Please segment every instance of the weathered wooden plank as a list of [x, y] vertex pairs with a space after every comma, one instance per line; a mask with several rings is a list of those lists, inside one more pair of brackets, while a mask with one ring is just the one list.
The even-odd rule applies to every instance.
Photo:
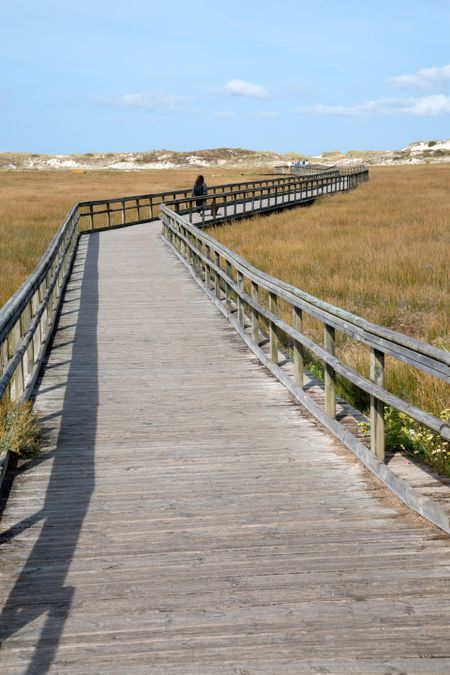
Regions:
[[5, 672], [142, 673], [309, 672], [320, 669], [335, 673], [387, 672], [402, 668], [407, 672], [447, 672], [446, 634], [450, 613], [450, 547], [447, 539], [401, 506], [328, 436], [303, 414], [280, 384], [268, 376], [158, 236], [158, 223], [83, 237], [36, 402], [44, 417], [47, 454], [19, 472], [5, 511], [0, 538], [1, 670]]

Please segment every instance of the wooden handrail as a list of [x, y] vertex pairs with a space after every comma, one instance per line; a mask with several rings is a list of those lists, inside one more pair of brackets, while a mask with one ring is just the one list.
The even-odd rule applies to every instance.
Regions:
[[[32, 274], [0, 310], [0, 399], [5, 395], [15, 400], [29, 396], [39, 369], [54, 326], [56, 315], [75, 254], [79, 235], [98, 229], [142, 223], [157, 218], [164, 199], [171, 198], [171, 202], [178, 211], [182, 204], [188, 205], [192, 215], [192, 205], [197, 198], [191, 196], [191, 189], [181, 189], [149, 194], [78, 203], [71, 210]], [[349, 189], [368, 176], [367, 167], [356, 167], [349, 176], [333, 168], [307, 177], [286, 176], [210, 186], [208, 198], [218, 204], [231, 205], [233, 217], [239, 217], [238, 206], [247, 215], [313, 199], [325, 192]]]
[[[166, 198], [189, 200], [193, 191], [189, 188], [149, 194], [80, 202], [71, 209], [57, 233], [31, 275], [0, 310], [0, 399], [5, 395], [14, 400], [27, 397], [31, 391], [53, 329], [55, 318], [76, 250], [78, 238], [81, 233], [97, 229], [141, 223], [158, 218], [161, 205]], [[217, 195], [224, 196], [236, 203], [236, 191], [278, 189], [283, 194], [292, 183], [292, 177], [288, 176], [209, 186], [211, 197]], [[319, 175], [308, 177], [309, 186]]]
[[47, 250], [30, 276], [18, 290], [0, 310], [0, 399], [6, 395], [11, 399], [16, 400], [29, 395], [38, 372], [52, 331], [64, 288], [69, 275], [75, 254], [79, 231], [80, 216], [78, 206], [74, 206], [69, 213]]
[[[202, 213], [201, 222], [194, 223], [199, 227], [203, 227], [246, 216], [255, 212], [265, 212], [313, 201], [322, 195], [352, 189], [361, 181], [368, 179], [368, 167], [359, 167], [352, 173], [341, 174], [340, 172], [326, 173], [311, 177], [288, 176], [282, 183], [277, 180], [268, 181], [262, 186], [253, 186], [240, 188], [224, 192], [217, 192], [203, 196], [187, 196], [165, 202], [166, 206], [171, 206], [178, 214], [189, 214], [189, 221], [192, 222], [199, 200], [202, 205]], [[212, 215], [208, 218], [204, 215], [207, 209], [212, 209]], [[220, 217], [215, 215], [220, 208], [222, 212]], [[238, 205], [242, 207], [240, 211], [236, 210]]]
[[[98, 229], [109, 228], [113, 226], [132, 225], [146, 221], [159, 219], [160, 204], [174, 201], [190, 199], [193, 189], [182, 189], [155, 193], [135, 195], [102, 200], [97, 200], [81, 202], [78, 205], [83, 224], [86, 229]], [[299, 180], [311, 181], [324, 176], [334, 176], [345, 175], [335, 168], [319, 171], [314, 175], [300, 177], [291, 175], [261, 178], [255, 181], [247, 181], [209, 186], [209, 197], [238, 190], [246, 190], [278, 185], [283, 186]], [[354, 169], [353, 175], [367, 176], [367, 167], [361, 166]]]
[[[5, 395], [17, 399], [29, 395], [52, 331], [80, 234], [104, 227], [143, 223], [162, 215], [164, 236], [191, 266], [210, 292], [210, 280], [214, 281], [216, 300], [228, 307], [233, 295], [242, 332], [246, 318], [251, 321], [254, 351], [260, 350], [256, 338], [261, 332], [261, 319], [269, 325], [270, 353], [276, 362], [280, 335], [292, 344], [298, 392], [303, 403], [308, 398], [300, 385], [303, 381], [303, 349], [309, 349], [325, 366], [326, 413], [319, 413], [317, 404], [308, 405], [322, 421], [333, 418], [335, 407], [335, 377], [336, 373], [366, 392], [371, 397], [372, 450], [380, 459], [384, 458], [383, 408], [385, 404], [405, 413], [450, 440], [449, 425], [388, 392], [383, 386], [385, 354], [449, 383], [450, 354], [420, 341], [375, 324], [323, 301], [261, 271], [205, 233], [192, 223], [193, 206], [199, 198], [191, 196], [191, 188], [150, 194], [79, 203], [73, 207], [32, 274], [0, 311], [0, 398]], [[309, 176], [289, 176], [212, 186], [205, 201], [232, 212], [205, 221], [204, 214], [199, 226], [219, 223], [225, 219], [245, 216], [310, 200], [325, 193], [349, 189], [368, 177], [368, 168], [363, 166]], [[368, 345], [371, 351], [370, 379], [365, 378], [344, 364], [334, 353], [335, 330]], [[320, 321], [324, 327], [324, 344], [320, 346], [302, 333], [303, 313]], [[291, 326], [278, 315], [278, 299], [289, 304], [293, 317]], [[261, 288], [269, 295], [269, 308], [260, 303]], [[106, 224], [98, 223], [98, 217], [106, 214]], [[112, 216], [119, 213], [119, 222]]]
[[[257, 357], [316, 418], [358, 456], [376, 475], [389, 484], [397, 479], [386, 478], [384, 462], [385, 454], [384, 409], [386, 405], [406, 414], [450, 442], [450, 425], [386, 390], [384, 386], [384, 361], [386, 355], [407, 364], [445, 382], [450, 383], [450, 353], [373, 323], [323, 301], [263, 272], [204, 232], [202, 226], [282, 208], [326, 194], [350, 189], [369, 177], [367, 167], [349, 167], [342, 170], [328, 170], [312, 176], [285, 176], [210, 187], [206, 201], [226, 210], [222, 217], [212, 216], [205, 222], [204, 211], [199, 223], [190, 222], [197, 197], [192, 197], [189, 189], [79, 203], [73, 207], [32, 274], [0, 310], [0, 400], [4, 395], [16, 401], [30, 395], [56, 322], [56, 318], [75, 255], [79, 236], [99, 229], [147, 222], [161, 216], [164, 237]], [[336, 418], [336, 375], [358, 387], [370, 396], [370, 450]], [[335, 353], [336, 330], [366, 345], [370, 348], [370, 376], [364, 377], [344, 363]], [[309, 395], [304, 383], [306, 349], [323, 363], [325, 375], [323, 408]], [[321, 344], [304, 334], [303, 325], [305, 314], [322, 322], [324, 338]], [[286, 357], [279, 351], [287, 345], [292, 348], [294, 377], [288, 374], [279, 360]], [[291, 308], [291, 323], [280, 313], [280, 301]], [[402, 487], [393, 490], [409, 504]], [[3, 471], [7, 461], [0, 457]]]
[[[384, 406], [387, 405], [407, 415], [441, 435], [444, 440], [450, 441], [450, 425], [384, 389], [384, 359], [385, 355], [408, 364], [445, 382], [450, 383], [450, 353], [373, 323], [314, 297], [261, 271], [191, 223], [185, 215], [176, 212], [165, 204], [161, 208], [164, 236], [191, 269], [198, 280], [256, 354], [307, 408], [351, 449], [361, 442], [335, 420], [336, 397], [335, 380], [336, 373], [370, 395], [371, 450], [380, 461], [384, 461], [385, 451], [384, 426]], [[342, 362], [334, 353], [335, 335], [336, 330], [354, 338], [371, 348], [370, 379], [365, 378]], [[322, 361], [325, 369], [325, 411], [304, 390], [303, 349], [307, 349]], [[278, 365], [280, 335], [292, 347], [297, 381], [287, 380], [287, 375]], [[324, 343], [320, 346], [301, 332], [304, 312], [322, 322], [324, 329]], [[292, 324], [288, 324], [278, 313], [278, 300], [282, 300], [291, 307]], [[261, 349], [260, 340], [262, 333], [261, 318], [268, 325], [269, 356]], [[269, 307], [261, 303], [261, 290], [268, 294]], [[231, 297], [237, 313], [237, 320], [231, 313]]]

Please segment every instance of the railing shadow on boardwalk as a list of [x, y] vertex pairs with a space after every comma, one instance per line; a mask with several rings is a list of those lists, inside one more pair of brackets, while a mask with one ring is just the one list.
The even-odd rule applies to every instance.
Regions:
[[[79, 315], [74, 337], [73, 348], [62, 409], [49, 417], [62, 416], [56, 445], [58, 450], [34, 461], [30, 466], [53, 459], [53, 465], [42, 509], [9, 529], [0, 539], [6, 548], [16, 535], [38, 522], [42, 521], [42, 530], [11, 591], [0, 616], [0, 642], [4, 641], [41, 616], [46, 614], [40, 637], [26, 671], [27, 674], [46, 673], [50, 668], [56, 653], [63, 629], [72, 604], [74, 588], [65, 584], [95, 484], [95, 459], [94, 455], [98, 400], [98, 378], [96, 332], [98, 309], [98, 276], [97, 272], [99, 235], [82, 238], [80, 245], [87, 247], [85, 267], [79, 290], [74, 291], [75, 298], [80, 293]], [[88, 384], [85, 376], [80, 386], [80, 370], [88, 371]], [[60, 346], [55, 342], [54, 349]]]

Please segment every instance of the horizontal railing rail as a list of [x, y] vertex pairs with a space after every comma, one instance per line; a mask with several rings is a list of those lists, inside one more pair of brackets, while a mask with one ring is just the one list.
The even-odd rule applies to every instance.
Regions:
[[[142, 223], [159, 217], [159, 210], [164, 201], [169, 199], [187, 203], [191, 201], [192, 188], [140, 195], [80, 202], [72, 208], [45, 253], [28, 279], [0, 310], [0, 400], [5, 395], [15, 400], [28, 396], [39, 368], [54, 325], [55, 317], [74, 256], [79, 235], [96, 229]], [[286, 176], [210, 186], [209, 191], [210, 196], [235, 201], [239, 192], [278, 190], [280, 195], [286, 195], [292, 186], [292, 177]], [[304, 189], [311, 192], [316, 177], [312, 176], [303, 182]], [[335, 180], [339, 180], [339, 173], [334, 171]], [[360, 170], [362, 176], [364, 172], [363, 166]]]
[[6, 395], [14, 401], [28, 394], [40, 366], [52, 330], [64, 287], [69, 274], [75, 253], [79, 230], [80, 215], [78, 206], [74, 206], [31, 275], [18, 290], [0, 310], [0, 400]]
[[[266, 212], [310, 202], [324, 195], [349, 190], [368, 178], [368, 172], [365, 167], [354, 171], [352, 174], [341, 175], [337, 173], [323, 175], [312, 177], [295, 177], [291, 176], [282, 182], [274, 181], [262, 186], [255, 186], [239, 188], [225, 192], [217, 192], [204, 196], [189, 196], [165, 202], [165, 204], [181, 215], [187, 214], [190, 222], [194, 222], [198, 227], [202, 227], [250, 215], [256, 212]], [[198, 212], [200, 217], [195, 217]]]
[[[188, 189], [173, 190], [156, 193], [144, 194], [101, 200], [86, 201], [78, 204], [80, 215], [83, 220], [83, 227], [90, 230], [137, 224], [137, 223], [159, 219], [160, 204], [178, 200], [189, 199], [192, 195], [192, 188]], [[293, 176], [277, 176], [264, 178], [253, 181], [247, 181], [208, 186], [208, 192], [209, 196], [222, 193], [268, 186], [281, 186], [293, 180]], [[302, 178], [307, 181], [323, 175], [323, 171], [316, 174]], [[359, 167], [354, 171], [355, 175], [359, 172], [367, 174], [367, 167]], [[326, 175], [335, 176], [340, 176], [338, 169], [334, 169]]]
[[291, 162], [278, 165], [273, 167], [276, 173], [280, 173], [284, 174], [289, 173], [293, 174], [297, 173], [301, 173], [302, 175], [321, 174], [332, 171], [339, 171], [340, 167], [336, 165], [328, 165], [317, 163], [310, 163]]
[[312, 164], [295, 164], [286, 164], [274, 167], [275, 171], [266, 175], [295, 175], [303, 177], [308, 177], [312, 175], [325, 175], [334, 173], [338, 173], [342, 175], [346, 175], [354, 173], [357, 170], [362, 167], [366, 168], [365, 165], [361, 165], [357, 164], [341, 166], [334, 165]]
[[[450, 353], [383, 327], [371, 323], [342, 309], [320, 300], [261, 271], [191, 223], [185, 214], [177, 213], [167, 205], [162, 205], [163, 235], [190, 268], [197, 279], [261, 360], [315, 416], [352, 449], [361, 441], [336, 420], [336, 379], [338, 375], [365, 392], [370, 397], [370, 450], [381, 462], [385, 459], [384, 409], [386, 405], [403, 413], [437, 433], [446, 441], [450, 441], [450, 428], [449, 424], [386, 390], [384, 386], [385, 356], [392, 357], [445, 382], [450, 383]], [[345, 364], [336, 354], [336, 330], [366, 345], [370, 350], [370, 375], [367, 379]], [[304, 388], [305, 355], [308, 351], [321, 361], [324, 367], [324, 408], [318, 405]], [[320, 345], [302, 332], [305, 314], [320, 321], [323, 327], [323, 341]], [[291, 378], [279, 367], [281, 345], [292, 348], [295, 376]], [[288, 306], [291, 317], [290, 324], [279, 312], [281, 302]], [[260, 345], [268, 340], [269, 354], [265, 353]]]
[[[5, 396], [13, 400], [25, 399], [30, 396], [54, 328], [58, 310], [76, 251], [79, 235], [100, 229], [144, 223], [159, 218], [164, 201], [170, 201], [175, 209], [192, 211], [192, 206], [198, 198], [192, 196], [192, 189], [181, 189], [143, 195], [80, 202], [73, 207], [33, 272], [20, 288], [0, 310], [0, 400]], [[239, 217], [239, 209], [246, 215], [284, 207], [294, 203], [311, 200], [323, 194], [349, 189], [368, 177], [367, 167], [356, 167], [351, 175], [343, 175], [334, 169], [304, 177], [280, 176], [262, 178], [258, 180], [209, 186], [208, 200], [225, 208], [221, 220]], [[0, 483], [7, 464], [7, 457], [0, 457]], [[212, 217], [207, 221], [220, 222], [220, 218]], [[202, 209], [201, 221], [205, 225], [205, 213]]]

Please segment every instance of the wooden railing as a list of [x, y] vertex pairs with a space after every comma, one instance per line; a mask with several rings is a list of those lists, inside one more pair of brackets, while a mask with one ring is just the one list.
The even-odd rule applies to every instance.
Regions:
[[[161, 209], [164, 237], [189, 267], [198, 281], [229, 320], [247, 344], [264, 364], [313, 415], [358, 455], [366, 449], [361, 440], [336, 420], [336, 375], [340, 376], [370, 396], [370, 450], [381, 463], [385, 457], [384, 408], [388, 406], [407, 415], [437, 433], [445, 440], [450, 441], [450, 428], [448, 424], [384, 389], [384, 363], [386, 355], [446, 382], [450, 383], [450, 353], [369, 322], [344, 310], [322, 301], [290, 285], [262, 272], [191, 223], [188, 217], [164, 205]], [[370, 380], [346, 365], [336, 354], [336, 330], [366, 345], [370, 350]], [[304, 389], [304, 361], [305, 349], [324, 365], [324, 382], [325, 404], [322, 408]], [[323, 342], [319, 345], [302, 331], [305, 314], [321, 322], [323, 329]], [[279, 365], [281, 358], [280, 349], [282, 345], [292, 348], [295, 376], [291, 377]], [[289, 308], [291, 318], [290, 323], [280, 314], [280, 303]], [[267, 341], [269, 346], [267, 353], [262, 347]]]
[[[192, 194], [192, 188], [175, 190], [156, 193], [146, 194], [102, 200], [97, 200], [78, 203], [80, 215], [83, 219], [83, 227], [87, 230], [110, 228], [136, 224], [159, 219], [160, 207], [162, 203], [173, 202], [177, 200], [188, 200]], [[292, 176], [266, 177], [255, 181], [247, 181], [208, 186], [208, 195], [210, 196], [232, 193], [238, 190], [246, 190], [279, 186], [280, 188], [293, 180]], [[319, 172], [302, 180], [310, 181], [325, 175], [337, 177], [341, 174], [338, 170], [334, 169], [325, 173]], [[367, 167], [358, 167], [354, 175], [367, 175]], [[293, 181], [298, 181], [300, 177], [295, 177]]]
[[[174, 200], [179, 203], [192, 203], [192, 188], [119, 198], [79, 203], [73, 207], [44, 255], [31, 275], [21, 287], [0, 310], [0, 401], [4, 395], [14, 400], [28, 397], [32, 389], [54, 326], [55, 318], [75, 254], [78, 238], [80, 234], [98, 229], [143, 223], [160, 217], [160, 209], [164, 201]], [[208, 199], [217, 199], [228, 204], [238, 202], [237, 195], [276, 194], [282, 199], [293, 193], [294, 185], [299, 185], [299, 181], [290, 177], [277, 177], [242, 182], [210, 186]], [[315, 176], [301, 181], [301, 189], [310, 197], [317, 191], [319, 183], [323, 178]], [[368, 171], [362, 167], [354, 177], [345, 181], [363, 179]], [[332, 180], [338, 185], [340, 180], [339, 172], [334, 172]], [[248, 199], [244, 196], [242, 201], [248, 204]]]
[[[450, 353], [374, 324], [311, 296], [292, 286], [260, 271], [191, 222], [197, 218], [199, 225], [219, 223], [225, 219], [244, 216], [290, 205], [332, 192], [350, 189], [368, 177], [367, 167], [356, 167], [335, 173], [304, 178], [288, 176], [241, 183], [213, 186], [203, 206], [224, 211], [218, 216], [211, 214], [206, 223], [204, 214], [194, 215], [191, 189], [80, 203], [73, 207], [33, 273], [0, 311], [0, 399], [5, 396], [15, 400], [27, 398], [31, 393], [55, 324], [65, 285], [70, 273], [80, 235], [97, 229], [143, 223], [161, 216], [163, 224], [163, 235], [215, 303], [262, 362], [313, 415], [360, 457], [373, 472], [388, 483], [383, 462], [385, 453], [384, 410], [387, 405], [406, 414], [450, 442], [450, 428], [448, 424], [387, 391], [384, 386], [384, 365], [386, 356], [409, 365], [446, 383], [450, 383]], [[370, 449], [336, 418], [336, 380], [338, 375], [370, 396]], [[336, 331], [361, 342], [370, 349], [370, 377], [366, 378], [346, 365], [336, 354]], [[324, 402], [323, 406], [309, 394], [305, 382], [305, 355], [309, 352], [324, 365]], [[303, 328], [305, 316], [318, 320], [323, 326], [323, 341], [319, 343], [308, 337]], [[292, 350], [293, 374], [283, 367], [284, 349]], [[0, 480], [8, 459], [0, 457]], [[400, 487], [394, 491], [407, 502]], [[289, 308], [291, 319], [286, 319], [285, 308]], [[436, 515], [431, 515], [432, 522], [438, 522]]]
[[323, 173], [331, 171], [339, 171], [338, 167], [335, 165], [328, 165], [317, 163], [299, 164], [285, 163], [274, 167], [274, 174], [301, 174], [302, 176]]
[[285, 208], [311, 202], [321, 196], [349, 190], [357, 186], [360, 182], [368, 179], [368, 171], [366, 167], [358, 167], [351, 173], [327, 172], [311, 177], [290, 176], [283, 180], [275, 179], [267, 182], [263, 185], [235, 186], [230, 190], [221, 192], [216, 191], [206, 197], [183, 196], [182, 198], [167, 201], [166, 205], [180, 215], [186, 214], [190, 222], [200, 227], [222, 223], [226, 221], [249, 216], [256, 212], [261, 213]]
[[70, 212], [39, 263], [28, 279], [0, 310], [0, 401], [5, 395], [14, 400], [25, 398], [29, 395], [37, 374], [54, 325], [56, 315], [75, 254], [79, 231], [80, 213], [77, 205]]
[[324, 175], [337, 172], [343, 175], [351, 174], [362, 165], [355, 165], [357, 164], [342, 166], [320, 164], [316, 163], [310, 164], [287, 164], [276, 166], [274, 168], [275, 172], [266, 175], [284, 175], [288, 174], [293, 175], [297, 175], [303, 177], [309, 177], [313, 175]]
[[[142, 223], [159, 218], [164, 201], [171, 201], [179, 212], [183, 207], [192, 212], [192, 189], [185, 189], [105, 200], [82, 202], [74, 206], [32, 274], [0, 311], [0, 401], [5, 396], [13, 400], [25, 399], [30, 396], [54, 328], [58, 310], [76, 251], [78, 239], [81, 234], [101, 229]], [[367, 178], [367, 168], [359, 167], [351, 176], [341, 176], [338, 170], [305, 178], [277, 177], [237, 183], [210, 186], [208, 200], [224, 207], [224, 212], [218, 221], [287, 206], [291, 203], [311, 200], [325, 193], [349, 189]], [[8, 463], [8, 454], [0, 457], [0, 483]], [[201, 217], [202, 225], [215, 220], [211, 217], [205, 219], [204, 211]]]

